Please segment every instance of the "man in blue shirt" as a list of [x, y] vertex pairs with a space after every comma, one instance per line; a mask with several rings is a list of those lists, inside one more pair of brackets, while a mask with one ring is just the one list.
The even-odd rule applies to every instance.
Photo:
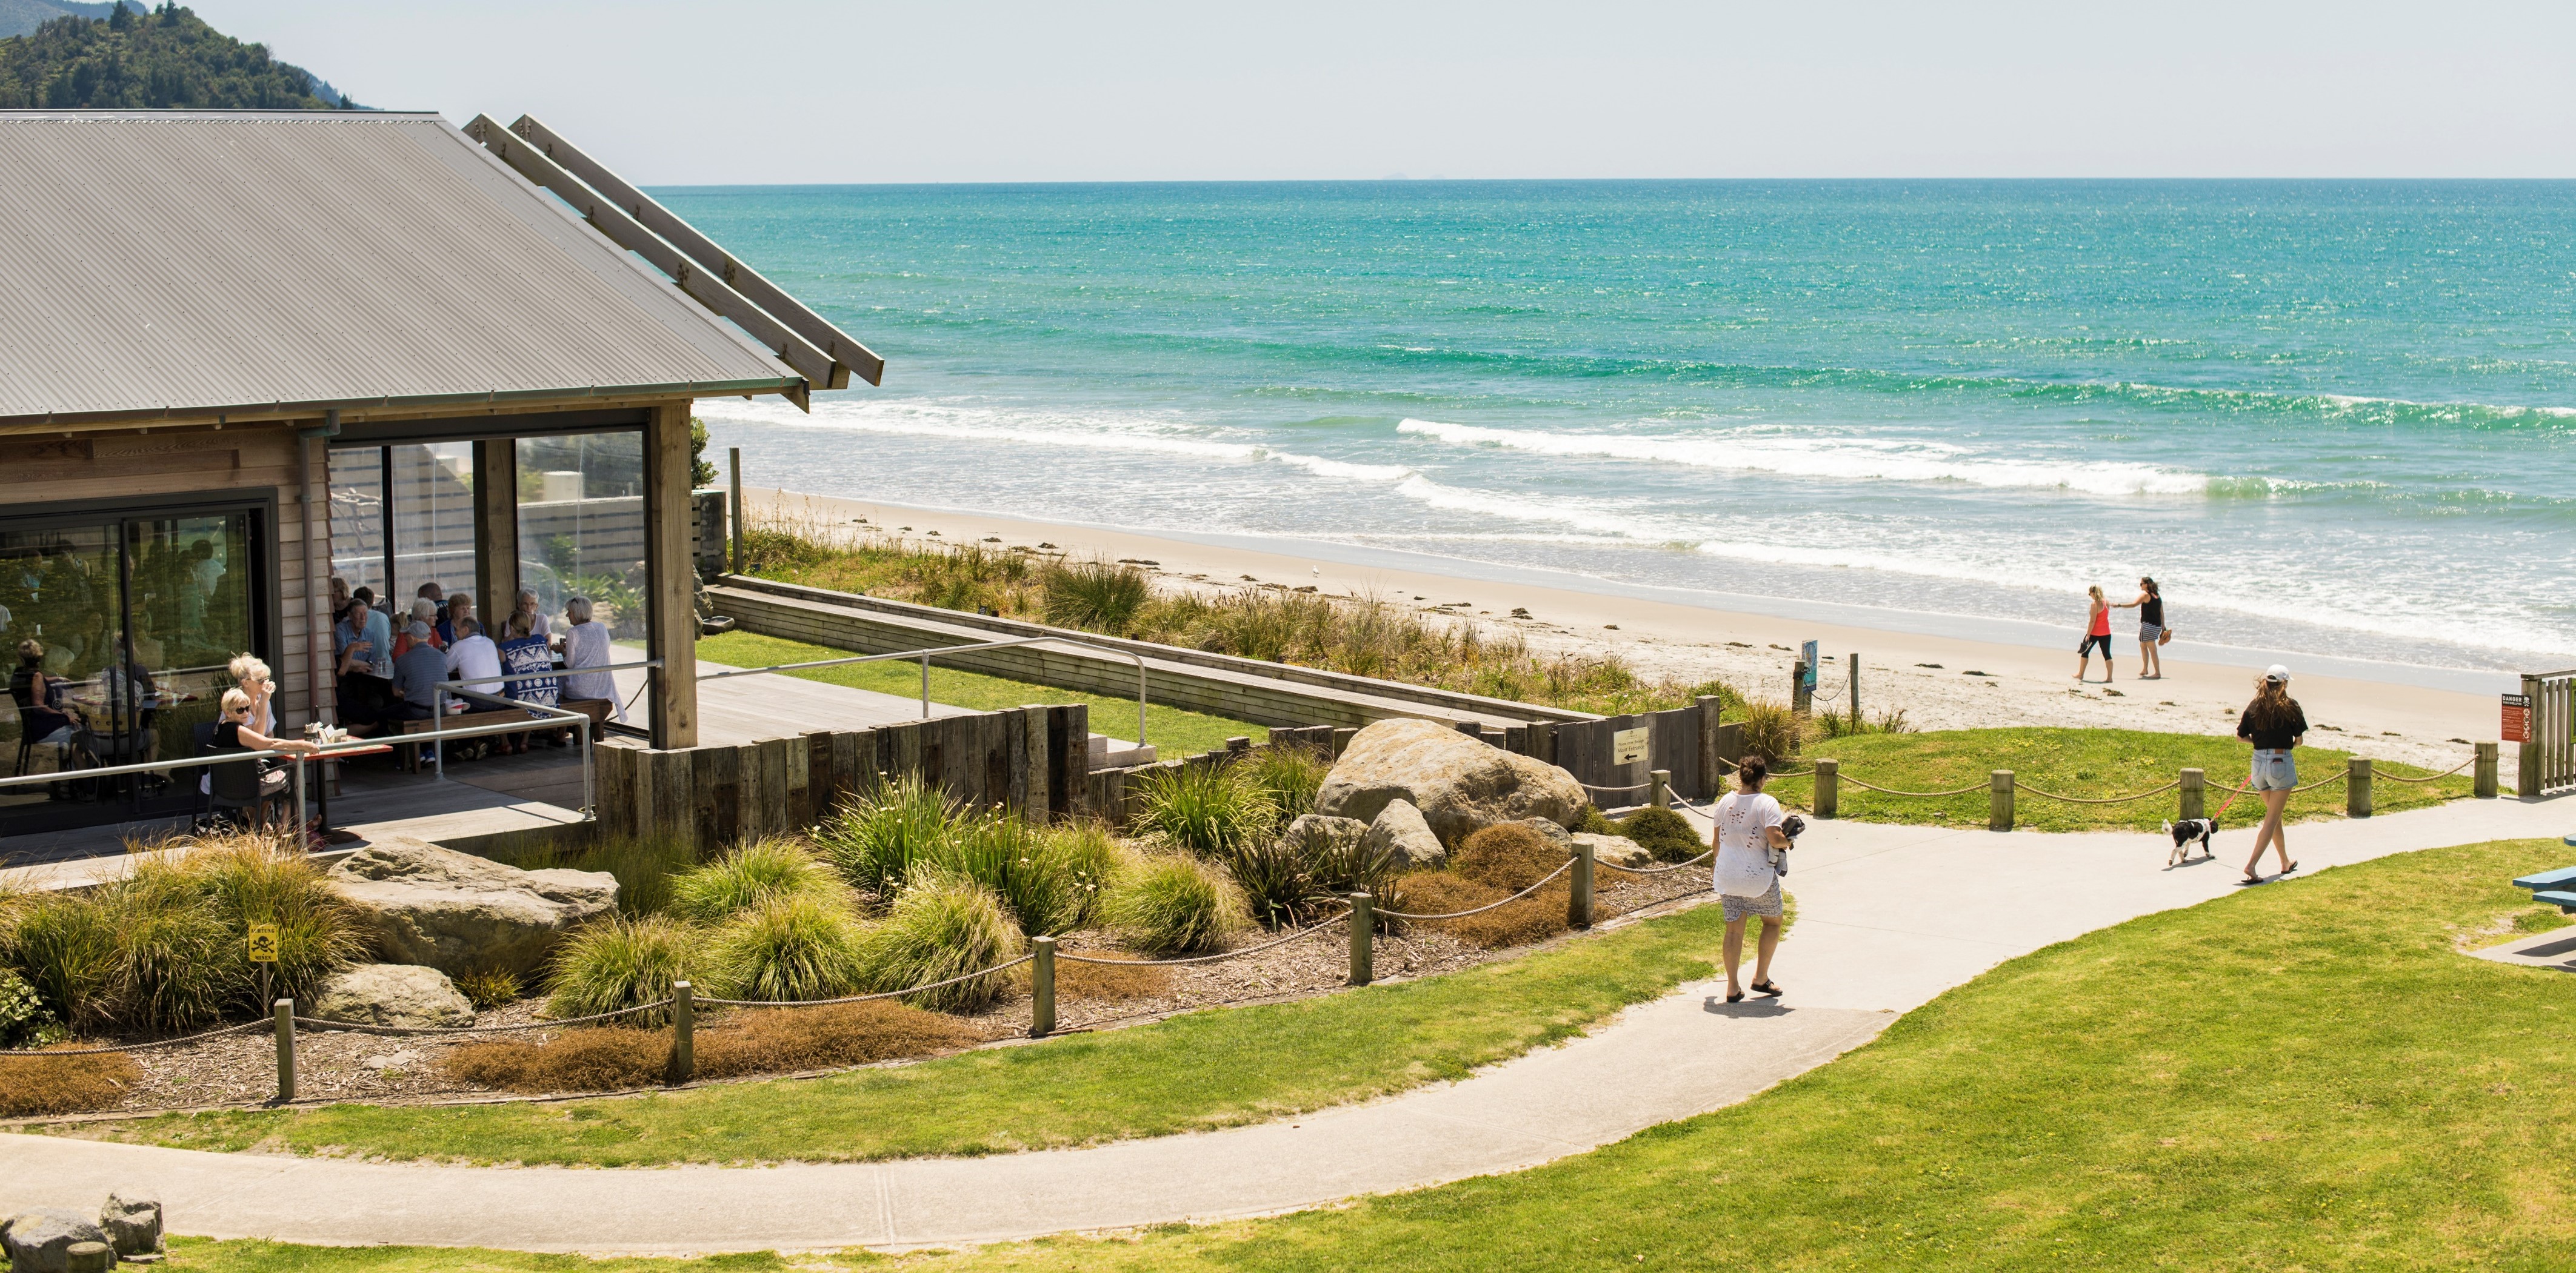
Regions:
[[431, 628], [426, 622], [414, 621], [407, 630], [413, 644], [395, 663], [392, 677], [394, 691], [401, 701], [393, 704], [388, 714], [389, 718], [399, 720], [425, 720], [434, 718], [436, 706], [436, 687], [448, 678], [449, 668], [445, 652], [429, 644]]

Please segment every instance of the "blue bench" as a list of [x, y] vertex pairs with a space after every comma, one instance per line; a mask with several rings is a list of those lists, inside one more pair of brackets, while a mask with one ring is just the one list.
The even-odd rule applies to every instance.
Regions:
[[[2576, 867], [2568, 867], [2517, 878], [2511, 882], [2516, 887], [2533, 890], [2534, 902], [2557, 905], [2563, 913], [2576, 914]], [[2576, 835], [2562, 837], [2565, 844], [2576, 848]]]

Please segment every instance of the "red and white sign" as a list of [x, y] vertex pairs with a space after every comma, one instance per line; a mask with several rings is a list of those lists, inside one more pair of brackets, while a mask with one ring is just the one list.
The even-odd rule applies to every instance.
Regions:
[[2502, 696], [2501, 727], [2501, 741], [2520, 744], [2530, 742], [2530, 698], [2521, 694], [2506, 694]]

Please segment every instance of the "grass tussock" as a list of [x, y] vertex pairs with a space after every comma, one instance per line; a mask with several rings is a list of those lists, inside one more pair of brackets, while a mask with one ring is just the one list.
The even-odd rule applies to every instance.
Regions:
[[1277, 744], [1259, 749], [1251, 758], [1238, 762], [1253, 784], [1268, 794], [1282, 826], [1297, 817], [1315, 812], [1315, 799], [1330, 769], [1330, 759], [1307, 747]]
[[865, 978], [860, 950], [863, 929], [845, 907], [811, 894], [797, 893], [772, 898], [735, 917], [706, 945], [709, 989], [720, 997], [785, 1002], [833, 998], [861, 992]]
[[574, 848], [548, 847], [502, 859], [523, 869], [566, 869], [609, 873], [617, 879], [619, 910], [630, 917], [662, 913], [671, 907], [673, 878], [698, 865], [700, 856], [692, 846], [669, 838], [595, 838]]
[[1275, 834], [1280, 822], [1280, 810], [1267, 789], [1257, 783], [1249, 769], [1234, 763], [1190, 764], [1150, 771], [1137, 780], [1135, 796], [1141, 807], [1135, 821], [1136, 829], [1175, 848], [1209, 858], [1222, 858], [1245, 843]]
[[143, 1077], [139, 1065], [128, 1055], [116, 1053], [79, 1056], [52, 1056], [39, 1052], [0, 1053], [0, 1117], [15, 1118], [90, 1112], [114, 1108]]
[[1770, 701], [1750, 701], [1727, 713], [1739, 727], [1738, 739], [1741, 755], [1748, 757], [1761, 757], [1776, 765], [1785, 758], [1797, 754], [1810, 735], [1813, 727], [1811, 721], [1798, 715], [1785, 705]]
[[519, 976], [512, 971], [496, 968], [483, 968], [469, 971], [454, 978], [453, 983], [459, 992], [478, 1010], [486, 1011], [507, 1006], [525, 997], [525, 988]]
[[[668, 999], [677, 981], [692, 978], [694, 965], [702, 962], [703, 931], [671, 917], [618, 915], [581, 926], [559, 943], [552, 955], [548, 1013], [562, 1019], [590, 1016]], [[642, 1025], [667, 1020], [667, 1010], [627, 1019]]]
[[1461, 878], [1496, 887], [1508, 893], [1527, 888], [1563, 865], [1568, 855], [1546, 836], [1528, 826], [1508, 823], [1483, 827], [1464, 838], [1454, 851], [1448, 869]]
[[[855, 953], [856, 981], [870, 994], [928, 985], [992, 968], [1019, 958], [1023, 948], [1022, 935], [991, 891], [965, 877], [933, 872], [922, 874], [896, 898], [883, 921], [870, 930]], [[915, 1007], [950, 1012], [977, 1012], [999, 1001], [1011, 988], [1005, 975], [976, 977], [905, 997]]]
[[1163, 586], [1136, 566], [1094, 561], [1068, 561], [1027, 549], [961, 544], [873, 531], [857, 534], [790, 510], [754, 518], [748, 530], [750, 574], [965, 611], [990, 608], [1000, 615], [1190, 648], [1607, 714], [1649, 711], [1685, 705], [1696, 695], [1717, 694], [1733, 706], [1742, 696], [1718, 682], [1648, 681], [1619, 659], [1540, 655], [1515, 631], [1490, 632], [1471, 619], [1431, 616], [1374, 596], [1337, 597], [1258, 585], [1212, 595]]
[[817, 848], [850, 885], [876, 898], [890, 898], [899, 891], [917, 862], [936, 861], [954, 841], [956, 825], [966, 816], [962, 804], [917, 774], [904, 774], [851, 794], [813, 836]]
[[1082, 927], [1090, 918], [1113, 871], [1119, 852], [1104, 828], [1086, 823], [1057, 826], [1034, 825], [1007, 811], [996, 808], [966, 819], [932, 859], [939, 869], [982, 885], [997, 897], [1025, 935], [1060, 935]]
[[511, 1039], [465, 1043], [449, 1050], [437, 1061], [441, 1073], [452, 1080], [477, 1086], [527, 1094], [619, 1091], [661, 1084], [670, 1078], [672, 1036], [668, 1030], [614, 1026], [571, 1029], [545, 1042]]
[[776, 900], [808, 895], [827, 904], [845, 904], [847, 891], [835, 873], [798, 842], [776, 837], [765, 837], [740, 845], [721, 858], [670, 876], [668, 912], [682, 919], [705, 924], [717, 924]]
[[1188, 855], [1172, 854], [1149, 857], [1118, 882], [1104, 903], [1103, 920], [1127, 948], [1155, 958], [1207, 953], [1223, 949], [1250, 924], [1241, 889], [1223, 869]]

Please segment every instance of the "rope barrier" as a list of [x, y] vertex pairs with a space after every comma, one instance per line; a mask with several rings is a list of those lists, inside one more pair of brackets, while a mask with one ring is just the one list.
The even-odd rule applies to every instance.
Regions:
[[1158, 960], [1101, 959], [1065, 952], [1058, 952], [1057, 960], [1096, 965], [1138, 967], [1173, 966], [1218, 962], [1254, 954], [1288, 944], [1326, 930], [1349, 919], [1348, 912], [1288, 935], [1256, 946], [1208, 955]]
[[2477, 757], [2473, 755], [2448, 771], [2412, 778], [2374, 771], [2374, 779], [2383, 779], [2397, 782], [2414, 784], [2429, 783], [2456, 774], [2476, 761]]
[[[506, 1033], [567, 1028], [588, 1023], [654, 1011], [671, 1005], [675, 1000], [665, 999], [656, 1002], [575, 1018], [504, 1025], [461, 1027], [400, 1027], [326, 1020], [297, 1015], [291, 1018], [298, 1025], [376, 1035], [402, 1037]], [[269, 1022], [252, 1023], [257, 1028], [268, 1028]]]
[[1934, 792], [1912, 792], [1881, 787], [1848, 775], [1841, 775], [1841, 780], [1870, 791], [1896, 796], [1915, 798], [1941, 798], [1965, 794], [1989, 789], [1989, 782], [1980, 782], [1953, 790]]
[[803, 1008], [884, 1000], [928, 991], [1002, 972], [1034, 960], [1034, 954], [1025, 954], [1019, 958], [981, 970], [902, 990], [818, 1000], [764, 1001], [715, 998], [695, 998], [695, 1004], [711, 1006], [770, 1008]]
[[2101, 805], [2128, 803], [2152, 797], [2180, 787], [2179, 779], [2150, 790], [2126, 796], [2103, 798], [2073, 797], [2050, 792], [2023, 783], [2016, 777], [2013, 782], [2014, 788], [2047, 798], [2069, 803]]
[[1447, 920], [1466, 917], [1492, 910], [1527, 897], [1571, 868], [1577, 859], [1569, 857], [1565, 863], [1545, 877], [1517, 893], [1490, 904], [1459, 912], [1440, 914], [1414, 914], [1379, 909], [1376, 914], [1389, 918], [1419, 921]]
[[1604, 861], [1595, 862], [1599, 866], [1603, 866], [1632, 875], [1646, 876], [1663, 874], [1681, 870], [1709, 858], [1716, 850], [1712, 849], [1684, 861], [1653, 868], [1635, 868]]
[[256, 1021], [180, 1037], [141, 1043], [72, 1049], [20, 1050], [0, 1051], [0, 1059], [82, 1056], [129, 1052], [180, 1045], [255, 1030], [272, 1030], [272, 1021], [264, 1019]]
[[1582, 783], [1578, 780], [1579, 785], [1583, 786], [1587, 791], [1604, 792], [1625, 792], [1651, 789], [1655, 785], [1651, 782], [1618, 786], [1603, 786], [1586, 783]]

